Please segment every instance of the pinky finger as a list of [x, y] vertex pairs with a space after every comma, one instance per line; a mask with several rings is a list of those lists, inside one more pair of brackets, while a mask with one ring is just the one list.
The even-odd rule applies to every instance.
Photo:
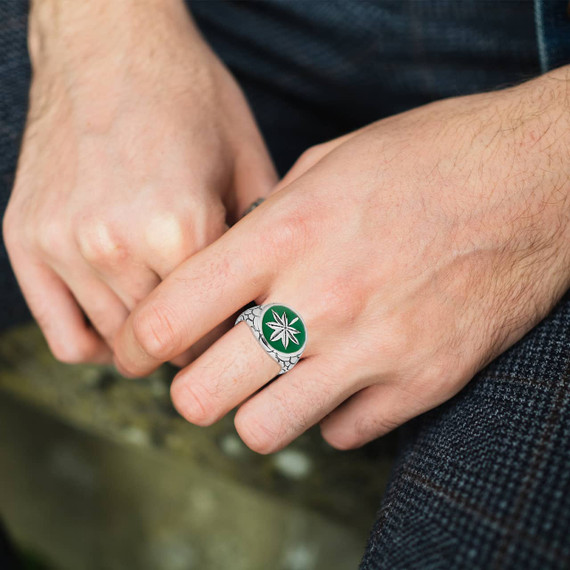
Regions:
[[388, 433], [425, 410], [419, 410], [410, 407], [403, 397], [402, 392], [395, 389], [390, 385], [373, 385], [362, 390], [354, 395], [320, 422], [321, 435], [332, 447], [343, 450], [354, 449]]
[[38, 323], [54, 356], [60, 361], [68, 363], [90, 362], [97, 363], [112, 363], [112, 353], [106, 344], [96, 332], [87, 322], [82, 311], [64, 282], [46, 265], [39, 261], [31, 259], [21, 259], [12, 264], [20, 287], [32, 314]]

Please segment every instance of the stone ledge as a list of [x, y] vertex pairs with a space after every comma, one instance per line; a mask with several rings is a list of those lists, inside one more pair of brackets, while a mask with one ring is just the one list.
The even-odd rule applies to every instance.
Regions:
[[261, 456], [249, 450], [236, 435], [231, 414], [213, 426], [205, 428], [190, 425], [179, 416], [169, 401], [169, 385], [175, 369], [165, 366], [145, 379], [133, 380], [122, 378], [112, 367], [63, 365], [53, 359], [38, 328], [34, 324], [11, 329], [0, 337], [0, 389], [26, 403], [36, 407], [69, 425], [143, 452], [154, 450], [169, 456], [169, 461], [181, 460], [185, 466], [196, 466], [200, 473], [210, 473], [215, 477], [266, 496], [270, 502], [276, 500], [307, 512], [313, 512], [334, 524], [338, 524], [365, 538], [379, 503], [392, 461], [394, 444], [393, 438], [384, 438], [360, 450], [341, 452], [334, 450], [323, 441], [317, 428], [310, 430], [286, 449], [270, 456]]

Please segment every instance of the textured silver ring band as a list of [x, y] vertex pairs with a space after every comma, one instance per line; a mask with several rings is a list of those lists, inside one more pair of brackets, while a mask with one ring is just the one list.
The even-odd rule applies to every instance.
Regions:
[[286, 305], [274, 303], [265, 305], [252, 307], [242, 312], [236, 320], [235, 325], [243, 321], [248, 325], [254, 336], [263, 348], [281, 367], [279, 374], [283, 374], [292, 369], [299, 360], [305, 348], [307, 336], [305, 324], [299, 314]]

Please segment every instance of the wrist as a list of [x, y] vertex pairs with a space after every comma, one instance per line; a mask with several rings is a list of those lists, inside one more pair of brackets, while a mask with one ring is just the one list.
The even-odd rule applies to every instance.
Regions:
[[431, 118], [441, 110], [441, 120], [436, 124], [442, 134], [440, 148], [437, 135], [431, 138], [441, 156], [447, 157], [437, 169], [456, 184], [465, 184], [465, 173], [469, 172], [465, 196], [473, 209], [472, 220], [477, 220], [479, 230], [490, 238], [488, 246], [514, 247], [526, 257], [545, 260], [543, 282], [554, 288], [557, 294], [570, 286], [570, 112], [566, 92], [570, 84], [566, 77], [570, 68], [563, 68], [511, 88], [449, 100], [451, 107], [436, 103]]
[[514, 153], [527, 168], [520, 168], [523, 173], [526, 169], [533, 206], [527, 205], [529, 219], [536, 219], [535, 236], [541, 236], [545, 250], [555, 253], [556, 260], [552, 259], [550, 263], [559, 267], [559, 277], [562, 282], [562, 293], [570, 287], [570, 95], [570, 65], [552, 71], [511, 90], [519, 99], [518, 109], [514, 105], [511, 115], [512, 128], [517, 133], [515, 140], [518, 147], [514, 149]]
[[184, 27], [186, 32], [198, 39], [199, 34], [192, 22], [183, 0], [104, 0], [100, 2], [78, 2], [74, 0], [33, 0], [29, 18], [28, 41], [31, 61], [34, 73], [41, 73], [46, 67], [55, 66], [79, 69], [86, 66], [107, 67], [107, 61], [120, 61], [122, 53], [136, 53], [141, 40], [158, 33], [166, 36], [166, 29]]
[[[151, 95], [157, 89], [169, 91], [173, 97], [177, 95], [175, 91], [193, 81], [200, 86], [209, 78], [208, 63], [211, 54], [194, 24], [183, 0], [102, 0], [98, 2], [77, 2], [73, 0], [34, 0], [30, 16], [29, 39], [33, 76], [30, 98], [32, 114], [46, 108], [42, 101], [50, 101], [48, 107], [67, 108], [77, 116], [84, 128], [101, 132], [107, 129], [118, 112], [131, 104], [133, 96]], [[199, 70], [201, 81], [196, 80]]]
[[570, 103], [569, 99], [570, 89], [570, 65], [555, 70], [515, 87], [505, 90], [507, 97], [507, 122], [504, 126], [510, 128], [523, 156], [526, 154], [545, 167], [555, 165], [561, 174], [569, 171], [570, 161]]

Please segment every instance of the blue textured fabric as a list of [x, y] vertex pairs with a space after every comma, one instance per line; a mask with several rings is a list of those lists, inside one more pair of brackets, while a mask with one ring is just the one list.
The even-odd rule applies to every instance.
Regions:
[[570, 568], [570, 299], [568, 295], [553, 313], [520, 342], [474, 378], [458, 396], [406, 426], [404, 430], [404, 445], [373, 529], [361, 569], [420, 570], [469, 569], [501, 570], [512, 569], [538, 570]]
[[567, 64], [570, 59], [570, 3], [566, 0], [535, 0], [535, 17], [541, 69], [544, 72]]
[[[29, 63], [26, 50], [27, 2], [12, 0], [0, 0], [0, 212], [4, 212], [13, 181], [22, 131], [25, 121], [30, 73]], [[9, 263], [4, 245], [0, 235], [0, 330], [10, 324], [30, 319], [30, 315], [19, 291]]]
[[[490, 90], [513, 84], [570, 61], [567, 4], [558, 0], [462, 0], [308, 1], [274, 0], [265, 2], [233, 2], [193, 1], [190, 6], [207, 40], [233, 71], [246, 93], [281, 173], [285, 172], [304, 149], [383, 117], [444, 97]], [[534, 569], [570, 569], [570, 297], [566, 297], [545, 321], [482, 372], [456, 397], [401, 429], [402, 446], [389, 488], [382, 502], [360, 570]], [[25, 114], [29, 72], [25, 36], [27, 6], [23, 0], [1, 0], [0, 5], [0, 206], [5, 204], [12, 181]], [[4, 251], [0, 247], [0, 327], [25, 317], [25, 306], [11, 276]]]
[[190, 3], [193, 13], [210, 44], [231, 68], [248, 95], [281, 173], [308, 147], [386, 116], [445, 97], [491, 90], [530, 78], [540, 72], [532, 1], [502, 0], [369, 0], [306, 1], [274, 0], [263, 2], [216, 2], [195, 0]]

